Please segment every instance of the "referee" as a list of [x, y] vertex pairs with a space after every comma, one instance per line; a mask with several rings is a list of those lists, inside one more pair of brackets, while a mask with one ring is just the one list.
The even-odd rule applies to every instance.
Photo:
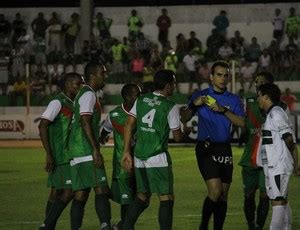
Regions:
[[198, 132], [196, 150], [196, 155], [199, 169], [203, 178], [206, 183], [208, 194], [203, 203], [201, 224], [198, 229], [208, 229], [208, 223], [212, 213], [214, 216], [214, 229], [222, 229], [225, 220], [227, 209], [227, 195], [232, 179], [233, 164], [232, 159], [232, 153], [230, 143], [231, 139], [230, 130], [232, 124], [241, 127], [245, 127], [244, 111], [242, 103], [239, 97], [227, 91], [227, 86], [229, 79], [229, 69], [228, 64], [222, 61], [216, 61], [211, 68], [211, 84], [209, 88], [194, 93], [189, 100], [187, 107], [181, 109], [182, 122], [186, 122], [196, 113], [198, 117]]

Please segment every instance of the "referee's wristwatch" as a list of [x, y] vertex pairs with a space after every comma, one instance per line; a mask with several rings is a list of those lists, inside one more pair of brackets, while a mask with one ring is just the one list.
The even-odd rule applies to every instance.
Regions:
[[223, 107], [223, 111], [220, 113], [225, 114], [229, 109], [227, 107]]

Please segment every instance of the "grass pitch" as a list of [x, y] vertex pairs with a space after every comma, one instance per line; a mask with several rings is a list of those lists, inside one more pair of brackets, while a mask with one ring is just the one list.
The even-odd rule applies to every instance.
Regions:
[[[39, 225], [44, 219], [45, 207], [49, 191], [46, 187], [47, 174], [43, 171], [44, 157], [44, 151], [40, 148], [0, 148], [0, 195], [1, 199], [0, 210], [0, 229], [9, 230], [30, 229], [37, 229]], [[173, 229], [178, 230], [196, 230], [200, 221], [202, 204], [203, 200], [206, 196], [206, 188], [197, 167], [194, 151], [194, 147], [170, 147], [170, 152], [172, 157], [175, 186], [175, 199]], [[241, 169], [237, 164], [240, 158], [242, 152], [241, 148], [234, 147], [234, 171], [233, 182], [230, 190], [227, 216], [224, 227], [225, 230], [246, 230], [247, 228], [243, 210], [243, 189], [241, 177]], [[137, 230], [147, 230], [158, 229], [157, 216], [159, 202], [157, 196], [153, 195], [150, 206], [142, 215], [139, 219], [136, 225]], [[300, 229], [300, 201], [299, 197], [300, 187], [300, 177], [292, 177], [290, 181], [289, 195], [289, 199], [293, 214], [293, 230]], [[85, 209], [85, 215], [82, 229], [86, 230], [99, 229], [99, 225], [94, 206], [94, 195], [92, 191], [90, 197]], [[101, 149], [105, 157], [105, 162], [109, 179], [111, 176], [112, 152], [112, 147], [105, 147]], [[57, 229], [70, 229], [69, 218], [69, 205], [60, 218], [57, 225]], [[112, 202], [112, 223], [119, 221], [119, 206]], [[271, 213], [271, 208], [265, 228], [268, 229]]]

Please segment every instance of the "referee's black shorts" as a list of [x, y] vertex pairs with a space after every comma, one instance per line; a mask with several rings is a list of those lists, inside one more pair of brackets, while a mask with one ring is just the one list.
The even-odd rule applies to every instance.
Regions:
[[232, 182], [233, 164], [232, 152], [230, 144], [224, 143], [200, 142], [198, 142], [196, 146], [196, 154], [198, 166], [202, 176], [206, 182], [208, 179], [220, 178], [222, 182], [228, 184]]

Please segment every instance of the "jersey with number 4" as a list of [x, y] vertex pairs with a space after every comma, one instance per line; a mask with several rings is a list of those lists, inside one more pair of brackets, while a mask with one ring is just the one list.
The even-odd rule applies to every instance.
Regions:
[[130, 115], [136, 117], [136, 125], [137, 129], [136, 138], [137, 138], [135, 147], [134, 151], [134, 155], [138, 158], [144, 160], [168, 150], [168, 141], [170, 129], [175, 130], [180, 128], [180, 124], [179, 107], [173, 102], [169, 100], [164, 96], [156, 92], [152, 92], [144, 95], [138, 98], [130, 112]]

